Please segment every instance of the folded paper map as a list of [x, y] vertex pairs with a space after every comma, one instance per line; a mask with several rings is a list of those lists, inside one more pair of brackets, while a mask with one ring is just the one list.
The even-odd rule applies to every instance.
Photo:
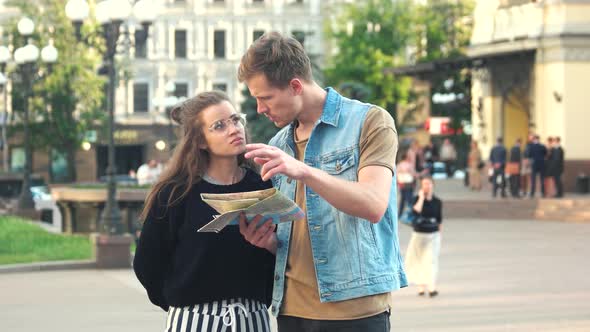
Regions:
[[198, 230], [198, 232], [220, 232], [226, 225], [238, 225], [239, 217], [242, 212], [249, 219], [257, 215], [262, 215], [261, 223], [271, 219], [276, 224], [280, 222], [291, 221], [300, 219], [304, 217], [303, 211], [297, 206], [295, 202], [288, 198], [279, 191], [273, 188], [269, 189], [249, 192], [245, 192], [222, 194], [217, 194], [201, 193], [202, 200], [215, 209], [220, 215], [216, 216], [213, 220]]

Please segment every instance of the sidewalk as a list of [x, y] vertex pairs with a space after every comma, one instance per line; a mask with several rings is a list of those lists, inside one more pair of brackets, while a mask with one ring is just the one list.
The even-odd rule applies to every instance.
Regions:
[[[552, 222], [454, 219], [445, 221], [442, 246], [439, 297], [432, 299], [417, 296], [414, 288], [408, 288], [395, 292], [392, 316], [392, 330], [405, 332], [454, 331], [519, 331], [590, 331], [590, 265], [586, 262], [590, 254], [590, 224]], [[139, 332], [164, 331], [165, 313], [150, 304], [141, 285], [137, 282], [131, 270], [75, 270], [67, 271], [29, 272], [0, 274], [0, 331], [21, 332], [46, 331], [73, 332]], [[406, 246], [410, 233], [410, 228], [401, 225], [400, 234], [403, 250]]]
[[444, 202], [445, 216], [455, 218], [473, 218], [515, 220], [542, 220], [576, 222], [590, 223], [590, 195], [584, 195], [573, 193], [568, 193], [562, 198], [543, 198], [537, 197], [531, 200], [529, 197], [517, 198], [508, 197], [504, 198], [499, 197], [499, 192], [497, 198], [492, 198], [490, 184], [486, 183], [481, 191], [472, 191], [465, 187], [462, 180], [450, 179], [452, 180], [435, 180], [435, 192]]

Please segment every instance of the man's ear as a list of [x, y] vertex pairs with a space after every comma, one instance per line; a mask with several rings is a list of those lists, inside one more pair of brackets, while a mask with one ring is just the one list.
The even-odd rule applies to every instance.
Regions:
[[301, 95], [303, 91], [303, 82], [298, 78], [294, 78], [289, 82], [289, 86], [295, 95]]

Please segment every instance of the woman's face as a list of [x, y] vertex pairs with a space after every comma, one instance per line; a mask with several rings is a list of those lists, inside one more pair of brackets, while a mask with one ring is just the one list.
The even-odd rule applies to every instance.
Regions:
[[422, 179], [421, 183], [421, 187], [423, 191], [425, 194], [429, 194], [433, 192], [433, 183], [431, 179]]
[[220, 157], [235, 157], [245, 152], [246, 139], [245, 138], [245, 119], [242, 114], [236, 112], [232, 104], [228, 101], [224, 101], [218, 104], [209, 106], [201, 112], [200, 117], [203, 135], [205, 139], [205, 143], [200, 148], [208, 151], [211, 158]]

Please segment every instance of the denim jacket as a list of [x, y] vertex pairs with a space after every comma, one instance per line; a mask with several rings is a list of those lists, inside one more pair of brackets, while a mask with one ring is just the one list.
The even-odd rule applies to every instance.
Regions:
[[[311, 189], [306, 187], [307, 218], [318, 287], [321, 302], [339, 301], [388, 292], [407, 286], [407, 282], [400, 253], [397, 225], [396, 181], [395, 176], [392, 182], [388, 207], [383, 217], [378, 223], [374, 224], [364, 219], [352, 216], [338, 210]], [[335, 90], [329, 88], [322, 114], [311, 133], [305, 150], [304, 161], [307, 165], [320, 169], [333, 176], [350, 181], [358, 181], [357, 175], [360, 152], [359, 143], [362, 128], [368, 110], [375, 106], [346, 98], [338, 94]], [[278, 224], [277, 233], [277, 247], [273, 296], [271, 311], [274, 315], [278, 315], [284, 292], [284, 284], [292, 222]], [[277, 133], [268, 144], [278, 147], [295, 158], [294, 125], [290, 124]], [[272, 178], [274, 186], [291, 199], [295, 199], [296, 182], [284, 175], [280, 174]]]

